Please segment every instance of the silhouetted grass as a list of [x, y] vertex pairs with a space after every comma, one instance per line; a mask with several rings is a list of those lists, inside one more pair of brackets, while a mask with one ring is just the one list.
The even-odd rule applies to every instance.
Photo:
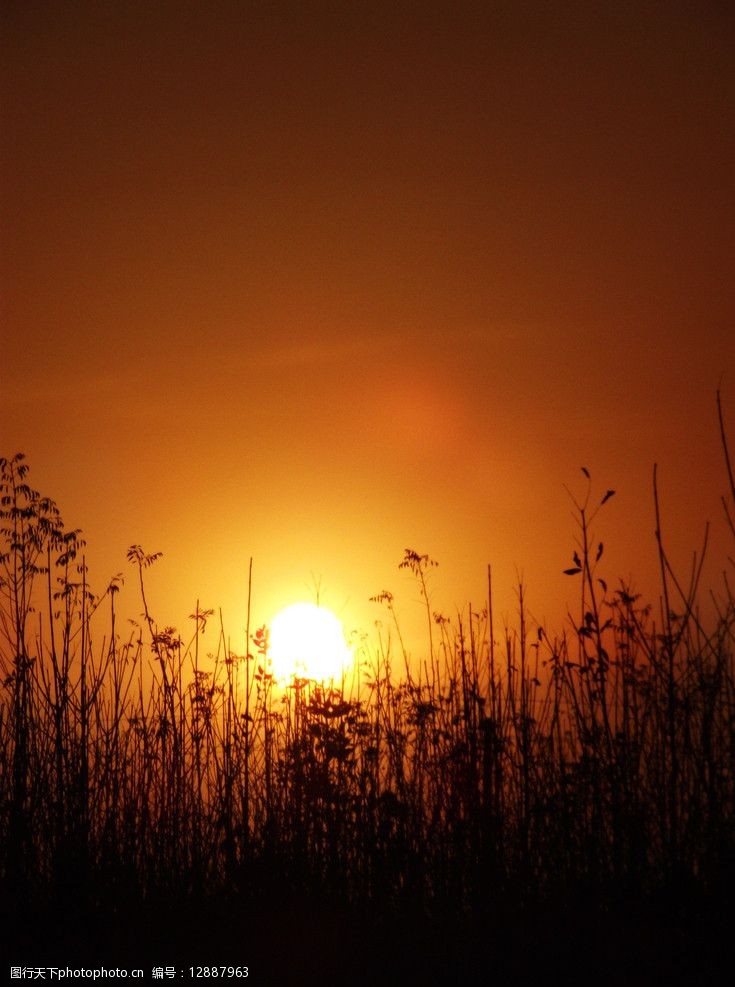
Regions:
[[[597, 574], [604, 547], [593, 538], [594, 518], [613, 492], [575, 504], [579, 529], [567, 577], [579, 583], [579, 616], [559, 632], [529, 625], [522, 586], [516, 627], [495, 627], [490, 578], [486, 606], [447, 617], [431, 612], [426, 576], [434, 561], [409, 549], [399, 565], [413, 572], [428, 612], [425, 651], [410, 661], [403, 648], [395, 599], [387, 590], [373, 598], [389, 615], [383, 635], [360, 650], [356, 678], [336, 689], [301, 679], [278, 692], [268, 671], [266, 628], [249, 633], [248, 654], [229, 652], [221, 617], [218, 653], [203, 658], [199, 641], [214, 613], [196, 608], [189, 642], [149, 613], [144, 573], [158, 558], [133, 545], [127, 557], [138, 579], [144, 618], [126, 640], [119, 632], [115, 579], [99, 599], [89, 589], [80, 531], [66, 531], [55, 504], [27, 485], [27, 463], [18, 455], [0, 462], [2, 493], [0, 691], [0, 877], [6, 935], [28, 946], [58, 941], [64, 949], [136, 950], [196, 952], [196, 962], [245, 962], [240, 946], [259, 958], [261, 982], [287, 983], [289, 972], [353, 983], [359, 971], [404, 977], [485, 967], [511, 975], [533, 962], [562, 971], [588, 955], [598, 967], [660, 971], [692, 962], [704, 973], [731, 905], [735, 866], [735, 602], [726, 579], [714, 595], [717, 616], [705, 627], [698, 610], [702, 551], [685, 586], [670, 568], [657, 516], [662, 602], [654, 609], [623, 584], [611, 587]], [[720, 417], [730, 490], [724, 506], [731, 517], [735, 491]], [[354, 960], [370, 949], [371, 966]]]

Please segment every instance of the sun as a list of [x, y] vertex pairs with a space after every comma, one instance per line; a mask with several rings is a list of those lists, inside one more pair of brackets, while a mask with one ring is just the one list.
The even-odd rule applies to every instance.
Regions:
[[280, 611], [272, 621], [269, 639], [269, 656], [274, 677], [278, 681], [289, 681], [294, 677], [322, 681], [341, 678], [344, 673], [352, 664], [353, 656], [345, 641], [343, 629], [339, 619], [329, 610], [311, 603], [294, 603]]

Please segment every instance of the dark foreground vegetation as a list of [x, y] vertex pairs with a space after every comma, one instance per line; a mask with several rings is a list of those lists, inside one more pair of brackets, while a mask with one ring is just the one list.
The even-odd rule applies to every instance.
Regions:
[[[384, 610], [384, 635], [360, 653], [359, 674], [336, 689], [298, 680], [281, 692], [268, 673], [266, 629], [248, 628], [249, 653], [229, 652], [222, 627], [216, 655], [199, 652], [205, 624], [217, 617], [196, 607], [188, 642], [150, 613], [145, 592], [146, 569], [157, 559], [134, 545], [128, 557], [140, 589], [143, 618], [128, 637], [116, 608], [116, 580], [98, 598], [89, 587], [80, 532], [65, 529], [55, 503], [31, 488], [22, 455], [0, 462], [2, 534], [0, 544], [0, 921], [7, 962], [36, 965], [72, 962], [132, 965], [247, 964], [254, 983], [418, 983], [439, 978], [461, 983], [478, 973], [500, 984], [536, 971], [640, 983], [683, 971], [706, 983], [728, 952], [735, 873], [735, 602], [726, 578], [708, 600], [715, 615], [704, 624], [698, 605], [704, 546], [684, 584], [671, 569], [660, 536], [661, 600], [651, 608], [623, 584], [609, 585], [600, 575], [602, 549], [591, 528], [610, 493], [577, 504], [577, 543], [566, 577], [578, 582], [580, 606], [577, 619], [558, 635], [528, 623], [521, 587], [517, 627], [495, 626], [490, 585], [486, 606], [448, 619], [431, 611], [426, 581], [431, 559], [407, 549], [401, 565], [413, 571], [426, 606], [426, 653], [406, 660], [392, 594], [375, 597]], [[729, 493], [723, 504], [732, 518], [735, 495], [723, 431]]]

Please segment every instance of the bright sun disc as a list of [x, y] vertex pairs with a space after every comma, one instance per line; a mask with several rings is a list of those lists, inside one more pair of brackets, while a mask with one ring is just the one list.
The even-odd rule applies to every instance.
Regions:
[[339, 679], [352, 663], [352, 655], [345, 641], [341, 623], [331, 611], [310, 603], [296, 603], [279, 612], [270, 626], [269, 653], [273, 674], [277, 681], [290, 680], [293, 676], [320, 681]]

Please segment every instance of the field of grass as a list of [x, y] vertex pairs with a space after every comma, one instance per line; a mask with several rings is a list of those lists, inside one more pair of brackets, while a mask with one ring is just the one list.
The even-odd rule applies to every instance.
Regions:
[[[140, 589], [143, 620], [132, 628], [116, 611], [116, 582], [98, 597], [89, 590], [81, 532], [66, 530], [55, 503], [32, 488], [23, 456], [0, 461], [0, 909], [9, 962], [57, 964], [73, 954], [103, 962], [250, 964], [253, 983], [418, 982], [442, 975], [458, 982], [483, 972], [503, 983], [532, 969], [645, 978], [689, 966], [706, 982], [726, 941], [735, 879], [735, 601], [726, 577], [720, 587], [699, 586], [704, 546], [685, 582], [672, 571], [660, 536], [661, 597], [652, 604], [598, 576], [604, 549], [594, 537], [594, 518], [612, 492], [577, 504], [578, 532], [565, 577], [578, 584], [579, 612], [560, 629], [528, 628], [521, 586], [516, 626], [496, 625], [489, 569], [487, 606], [448, 617], [432, 612], [425, 580], [433, 560], [409, 549], [400, 564], [413, 572], [426, 607], [426, 646], [409, 660], [401, 645], [399, 605], [388, 591], [381, 594], [384, 634], [362, 644], [353, 678], [331, 687], [300, 679], [279, 690], [268, 670], [267, 629], [249, 625], [247, 655], [229, 652], [223, 627], [216, 655], [202, 654], [202, 633], [218, 616], [195, 609], [188, 639], [149, 612], [145, 572], [158, 559], [133, 545], [127, 557]], [[735, 493], [723, 430], [729, 516], [733, 516]], [[716, 612], [705, 624], [698, 605], [704, 593]]]

